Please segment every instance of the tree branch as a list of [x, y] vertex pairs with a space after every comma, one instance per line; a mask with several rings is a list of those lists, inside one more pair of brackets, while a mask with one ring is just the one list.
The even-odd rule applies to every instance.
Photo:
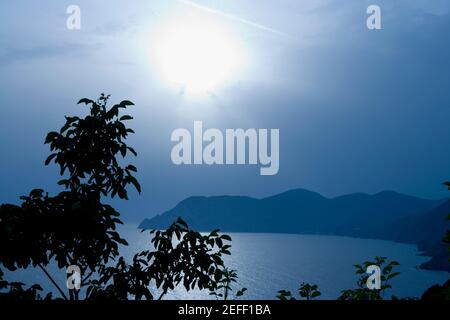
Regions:
[[159, 296], [157, 300], [161, 300], [163, 296], [167, 293], [164, 289], [163, 291], [160, 296]]
[[68, 300], [67, 297], [62, 290], [51, 276], [44, 267], [40, 264], [38, 264], [38, 266], [45, 274], [56, 288], [65, 300]]
[[92, 269], [81, 281], [81, 286], [85, 286], [87, 284], [86, 281], [88, 279], [91, 277], [94, 271]]

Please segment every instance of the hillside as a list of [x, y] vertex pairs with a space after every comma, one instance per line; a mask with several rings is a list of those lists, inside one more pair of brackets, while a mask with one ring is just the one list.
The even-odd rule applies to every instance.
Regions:
[[424, 255], [432, 256], [431, 260], [421, 267], [429, 269], [449, 270], [448, 253], [441, 239], [446, 229], [445, 217], [450, 211], [450, 200], [429, 200], [389, 191], [385, 191], [372, 195], [361, 193], [351, 194], [333, 198], [327, 198], [317, 193], [302, 189], [295, 189], [277, 195], [260, 199], [238, 196], [191, 197], [182, 201], [172, 209], [152, 218], [144, 220], [139, 227], [145, 229], [162, 229], [167, 227], [178, 217], [182, 217], [194, 229], [204, 231], [219, 229], [225, 232], [292, 233], [305, 234], [321, 234], [380, 239], [415, 244]]
[[150, 219], [146, 219], [141, 223], [140, 228], [165, 228], [179, 216], [183, 217], [194, 229], [205, 231], [219, 228], [223, 231], [236, 232], [309, 233], [333, 234], [363, 237], [387, 237], [386, 229], [400, 219], [424, 213], [438, 206], [443, 201], [428, 200], [414, 197], [390, 191], [386, 191], [373, 195], [360, 193], [347, 195], [334, 198], [327, 198], [317, 193], [302, 189], [295, 189], [273, 196], [261, 199], [237, 196], [191, 197], [182, 201], [172, 209]]

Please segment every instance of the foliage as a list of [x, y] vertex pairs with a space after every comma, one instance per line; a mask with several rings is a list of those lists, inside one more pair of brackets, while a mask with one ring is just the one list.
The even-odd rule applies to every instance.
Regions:
[[[450, 300], [450, 280], [449, 280], [442, 285], [434, 285], [427, 289], [423, 294], [421, 298], [423, 300]], [[444, 243], [450, 243], [450, 230], [447, 229], [446, 233], [443, 239]], [[444, 184], [450, 191], [450, 182], [445, 182]], [[445, 219], [450, 220], [450, 214], [449, 213]], [[450, 247], [449, 245], [448, 249], [450, 252]], [[450, 262], [450, 257], [448, 259]]]
[[[319, 285], [302, 282], [298, 291], [299, 296], [302, 298], [306, 300], [312, 300], [318, 297], [322, 294], [321, 293], [318, 288], [318, 286]], [[295, 298], [290, 291], [284, 290], [279, 290], [278, 293], [277, 298], [280, 300], [296, 300]]]
[[280, 300], [296, 300], [294, 296], [293, 296], [291, 291], [285, 290], [279, 290], [278, 293], [277, 298]]
[[134, 165], [120, 166], [117, 157], [119, 153], [124, 159], [128, 151], [137, 156], [136, 151], [124, 142], [129, 134], [134, 132], [131, 128], [127, 128], [124, 121], [134, 119], [128, 115], [120, 115], [120, 110], [134, 105], [131, 101], [125, 100], [108, 109], [107, 104], [109, 96], [102, 94], [96, 102], [86, 98], [79, 100], [79, 104], [91, 105], [89, 114], [85, 118], [73, 117], [66, 117], [66, 122], [58, 132], [54, 131], [48, 133], [44, 143], [50, 144], [51, 153], [45, 162], [47, 166], [52, 160], [59, 165], [61, 175], [68, 171], [69, 175], [66, 179], [62, 179], [57, 183], [73, 191], [83, 194], [93, 194], [106, 196], [110, 194], [113, 199], [116, 194], [122, 199], [128, 199], [126, 186], [131, 183], [140, 194], [141, 188], [137, 180], [132, 173], [137, 171]]
[[22, 197], [23, 201], [21, 207], [7, 204], [0, 207], [0, 214], [2, 218], [0, 225], [0, 261], [7, 268], [12, 271], [18, 268], [27, 268], [30, 264], [35, 267], [39, 265], [46, 265], [53, 259], [57, 262], [59, 269], [72, 265], [78, 265], [93, 271], [99, 263], [107, 263], [109, 259], [118, 255], [118, 244], [127, 244], [115, 230], [117, 223], [121, 223], [118, 218], [119, 214], [111, 206], [100, 203], [97, 198], [68, 191], [62, 192], [54, 197], [50, 197], [41, 190], [37, 189], [30, 192], [30, 196]]
[[423, 300], [450, 300], [450, 280], [448, 280], [442, 285], [434, 285], [426, 290], [423, 294], [421, 298]]
[[153, 231], [154, 235], [152, 242], [157, 251], [144, 251], [135, 255], [131, 264], [127, 264], [124, 259], [120, 258], [117, 264], [112, 267], [102, 266], [99, 271], [100, 276], [98, 280], [91, 281], [87, 291], [89, 299], [98, 298], [128, 299], [131, 295], [134, 299], [154, 299], [153, 293], [149, 289], [153, 283], [161, 292], [158, 299], [162, 298], [169, 290], [173, 290], [181, 282], [187, 291], [196, 288], [201, 290], [217, 286], [214, 275], [217, 269], [224, 267], [222, 255], [227, 253], [229, 245], [224, 245], [224, 241], [230, 238], [226, 235], [219, 235], [216, 230], [207, 235], [203, 235], [190, 229], [182, 219], [179, 219], [165, 231]]
[[38, 293], [42, 291], [42, 287], [37, 284], [33, 285], [26, 289], [24, 288], [24, 284], [20, 282], [9, 282], [3, 279], [3, 273], [0, 268], [0, 299], [19, 300], [47, 300], [51, 299], [52, 295], [53, 294], [49, 293], [44, 297], [43, 297]]
[[[228, 300], [230, 293], [233, 291], [232, 284], [237, 282], [237, 274], [236, 270], [229, 269], [225, 267], [221, 268], [215, 269], [214, 276], [214, 280], [213, 286], [209, 287], [210, 295], [214, 296], [218, 299]], [[240, 288], [236, 293], [235, 298], [243, 296], [247, 288]]]
[[307, 300], [310, 300], [315, 298], [321, 295], [321, 294], [318, 290], [318, 285], [311, 285], [307, 283], [302, 283], [299, 290], [299, 295]]
[[[373, 261], [366, 261], [361, 265], [357, 264], [353, 266], [356, 268], [356, 274], [360, 277], [357, 281], [357, 288], [353, 289], [343, 290], [338, 300], [383, 300], [387, 290], [393, 288], [389, 282], [389, 281], [399, 275], [399, 272], [394, 272], [394, 267], [400, 264], [396, 261], [387, 262], [387, 258], [383, 257], [375, 257]], [[381, 280], [380, 289], [369, 289], [367, 286], [367, 280], [371, 276], [365, 272], [371, 264], [379, 267], [381, 271], [380, 280]]]
[[[446, 234], [443, 239], [444, 242], [449, 243], [450, 243], [450, 230], [448, 230], [447, 229]], [[448, 188], [450, 191], [450, 182], [446, 182], [444, 183]], [[450, 220], [450, 214], [447, 215], [447, 220]], [[450, 250], [450, 245], [448, 248], [449, 252]], [[448, 260], [450, 261], [450, 256]]]
[[67, 171], [69, 175], [57, 183], [67, 189], [52, 198], [41, 189], [32, 190], [29, 195], [21, 198], [23, 202], [20, 206], [5, 204], [0, 207], [0, 263], [13, 272], [16, 268], [40, 267], [64, 298], [68, 298], [45, 269], [52, 260], [56, 261], [59, 268], [67, 268], [70, 264], [79, 266], [86, 278], [83, 285], [97, 267], [118, 256], [118, 244], [127, 244], [116, 231], [116, 225], [122, 223], [118, 213], [111, 206], [101, 203], [101, 196], [112, 196], [118, 194], [120, 198], [127, 199], [126, 186], [132, 184], [140, 193], [140, 185], [132, 174], [137, 170], [132, 164], [121, 168], [116, 157], [119, 153], [125, 158], [128, 150], [136, 155], [135, 151], [122, 141], [133, 131], [125, 126], [124, 121], [132, 118], [128, 115], [119, 117], [119, 110], [134, 104], [126, 100], [108, 109], [107, 104], [109, 97], [102, 94], [98, 100], [80, 99], [79, 104], [83, 103], [91, 106], [87, 117], [66, 117], [66, 122], [59, 132], [54, 131], [47, 134], [45, 143], [49, 144], [52, 152], [45, 162], [47, 166], [52, 160], [60, 166], [60, 173], [63, 177]]
[[[66, 189], [52, 198], [41, 189], [32, 190], [29, 195], [21, 198], [22, 205], [4, 204], [0, 206], [0, 264], [12, 271], [18, 268], [38, 267], [42, 270], [64, 299], [79, 299], [79, 290], [72, 289], [66, 290], [60, 287], [45, 268], [54, 261], [61, 270], [76, 264], [81, 270], [81, 287], [86, 287], [87, 299], [126, 299], [130, 297], [137, 299], [153, 299], [153, 293], [149, 291], [152, 283], [160, 290], [159, 299], [181, 282], [188, 290], [194, 288], [207, 289], [217, 286], [215, 279], [216, 270], [224, 267], [222, 255], [229, 254], [230, 245], [224, 243], [232, 239], [226, 235], [220, 235], [217, 230], [208, 235], [203, 235], [190, 229], [184, 221], [179, 219], [165, 231], [155, 231], [151, 244], [156, 250], [137, 253], [129, 265], [124, 258], [119, 256], [119, 245], [128, 245], [116, 230], [117, 224], [121, 224], [120, 215], [114, 208], [101, 202], [102, 197], [117, 197], [128, 200], [127, 186], [131, 185], [140, 193], [141, 187], [134, 174], [138, 170], [132, 165], [121, 166], [119, 156], [126, 157], [129, 152], [136, 156], [136, 151], [125, 143], [126, 137], [135, 131], [126, 127], [124, 122], [133, 119], [128, 115], [120, 115], [120, 111], [134, 104], [126, 99], [108, 109], [107, 104], [109, 96], [102, 94], [98, 100], [82, 99], [78, 103], [90, 106], [88, 115], [84, 117], [66, 117], [66, 122], [59, 132], [53, 131], [47, 134], [45, 143], [50, 145], [51, 153], [45, 162], [46, 166], [53, 161], [59, 166], [62, 179], [57, 183]], [[43, 289], [37, 284], [25, 290], [22, 283], [11, 283], [1, 280], [1, 298], [41, 298], [38, 292]]]

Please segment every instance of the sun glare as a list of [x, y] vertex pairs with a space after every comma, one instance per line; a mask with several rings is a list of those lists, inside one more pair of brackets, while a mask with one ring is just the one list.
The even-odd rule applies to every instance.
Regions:
[[177, 86], [186, 93], [204, 93], [216, 89], [237, 75], [243, 63], [243, 52], [238, 44], [226, 30], [210, 23], [203, 23], [187, 21], [168, 24], [157, 36], [153, 47], [155, 51], [156, 64], [164, 81]]

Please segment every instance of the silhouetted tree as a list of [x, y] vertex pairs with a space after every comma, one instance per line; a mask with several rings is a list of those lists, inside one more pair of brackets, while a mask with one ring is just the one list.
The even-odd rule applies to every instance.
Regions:
[[[131, 164], [121, 166], [119, 156], [125, 157], [130, 153], [136, 156], [136, 151], [125, 143], [126, 137], [135, 132], [124, 123], [133, 118], [129, 115], [120, 115], [121, 110], [133, 105], [128, 99], [108, 108], [109, 96], [102, 94], [98, 100], [82, 99], [78, 103], [90, 106], [88, 115], [84, 117], [66, 117], [66, 122], [60, 130], [48, 133], [45, 143], [50, 145], [51, 153], [45, 161], [46, 166], [53, 161], [59, 165], [62, 179], [57, 182], [66, 189], [53, 198], [41, 189], [32, 190], [29, 195], [21, 198], [21, 206], [6, 204], [0, 205], [0, 264], [11, 271], [21, 268], [36, 267], [42, 270], [58, 291], [63, 299], [79, 299], [79, 290], [61, 288], [47, 270], [50, 263], [55, 262], [61, 270], [76, 264], [81, 270], [81, 287], [87, 287], [87, 298], [140, 299], [153, 299], [153, 294], [149, 291], [152, 280], [161, 291], [160, 298], [182, 281], [187, 290], [195, 288], [205, 289], [214, 285], [214, 274], [217, 268], [223, 268], [222, 254], [229, 254], [229, 245], [223, 245], [230, 237], [216, 233], [205, 236], [190, 229], [181, 218], [165, 231], [156, 231], [149, 247], [154, 246], [155, 250], [137, 253], [130, 265], [119, 255], [118, 246], [128, 244], [115, 229], [121, 222], [119, 213], [109, 205], [102, 203], [102, 197], [128, 199], [127, 187], [131, 184], [140, 193], [142, 188], [133, 174], [138, 170]], [[37, 292], [43, 290], [38, 284], [25, 290], [21, 283], [10, 283], [0, 279], [0, 290], [7, 291], [2, 297], [26, 298], [30, 297], [39, 298]], [[112, 266], [111, 261], [118, 261]]]

